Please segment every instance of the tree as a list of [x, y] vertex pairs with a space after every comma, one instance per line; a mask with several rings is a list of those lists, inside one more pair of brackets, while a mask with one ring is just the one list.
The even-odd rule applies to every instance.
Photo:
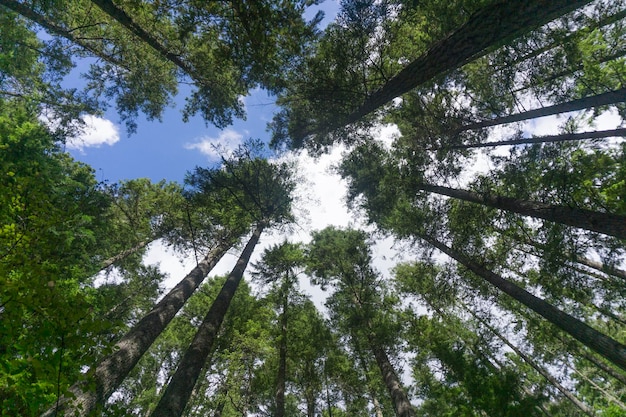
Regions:
[[233, 297], [243, 276], [244, 271], [263, 230], [268, 227], [285, 225], [292, 219], [291, 207], [292, 199], [291, 193], [295, 186], [290, 167], [286, 164], [272, 166], [266, 160], [252, 157], [255, 145], [253, 143], [236, 151], [233, 160], [224, 160], [224, 170], [209, 170], [197, 168], [195, 173], [189, 177], [190, 183], [201, 192], [205, 192], [214, 187], [224, 188], [238, 203], [243, 215], [255, 220], [255, 229], [238, 261], [198, 329], [197, 333], [178, 366], [152, 415], [159, 416], [182, 414], [204, 364], [213, 347], [215, 338]]
[[[385, 342], [383, 329], [392, 327], [383, 325], [388, 318], [383, 312], [383, 303], [392, 301], [376, 295], [381, 283], [371, 266], [371, 255], [364, 233], [354, 230], [341, 230], [330, 227], [313, 234], [313, 241], [308, 252], [307, 267], [319, 283], [325, 285], [334, 280], [336, 289], [329, 303], [334, 313], [343, 323], [343, 329], [354, 328], [352, 338], [362, 337], [375, 359], [392, 401], [397, 416], [405, 417], [415, 416], [415, 412], [404, 391], [397, 375], [384, 348]], [[353, 327], [358, 323], [362, 324], [358, 327]]]

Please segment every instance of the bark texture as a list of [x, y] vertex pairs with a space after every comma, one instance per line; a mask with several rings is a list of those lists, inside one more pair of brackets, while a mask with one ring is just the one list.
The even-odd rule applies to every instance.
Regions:
[[384, 381], [390, 394], [396, 413], [396, 417], [414, 417], [416, 416], [415, 412], [404, 391], [397, 375], [384, 349], [374, 340], [374, 336], [370, 334], [369, 339], [370, 348], [374, 355]]
[[626, 346], [587, 325], [581, 321], [528, 292], [515, 284], [488, 270], [466, 256], [428, 235], [418, 235], [423, 239], [461, 264], [471, 271], [544, 318], [602, 356], [626, 371]]
[[572, 207], [559, 205], [552, 205], [540, 202], [523, 200], [497, 195], [484, 194], [470, 191], [427, 184], [419, 184], [419, 189], [475, 203], [532, 217], [546, 220], [608, 235], [622, 239], [626, 239], [626, 217], [609, 213], [604, 213]]
[[[59, 411], [56, 406], [43, 413], [41, 417], [50, 417], [58, 415], [68, 415], [87, 416], [106, 401], [133, 368], [142, 356], [166, 327], [231, 245], [223, 243], [214, 249], [144, 317], [115, 345], [113, 353], [105, 358], [97, 365], [91, 378], [85, 383], [74, 384], [70, 389], [75, 399], [63, 398], [59, 401]], [[89, 386], [95, 383], [95, 389]]]
[[411, 63], [382, 87], [371, 95], [355, 112], [348, 116], [346, 124], [355, 122], [393, 99], [430, 80], [436, 76], [459, 67], [516, 38], [562, 15], [587, 4], [591, 0], [528, 0], [523, 2], [499, 1], [473, 14], [466, 23], [446, 38], [433, 45], [428, 51]]
[[257, 226], [245, 247], [236, 264], [210, 308], [176, 370], [165, 390], [157, 406], [153, 412], [151, 417], [170, 417], [182, 415], [198, 378], [213, 347], [217, 334], [240, 282], [246, 267], [263, 230], [263, 226]]

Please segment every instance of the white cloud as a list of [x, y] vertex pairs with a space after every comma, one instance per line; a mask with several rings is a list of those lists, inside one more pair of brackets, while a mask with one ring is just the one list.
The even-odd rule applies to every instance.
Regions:
[[73, 137], [68, 139], [66, 143], [67, 148], [81, 151], [85, 148], [90, 147], [99, 147], [103, 145], [107, 145], [111, 146], [120, 140], [119, 129], [112, 121], [92, 115], [87, 115], [82, 117], [85, 124], [80, 133]]
[[202, 137], [198, 142], [192, 143], [188, 143], [184, 145], [185, 149], [193, 150], [195, 149], [206, 155], [211, 159], [217, 159], [225, 153], [227, 154], [237, 148], [242, 143], [243, 135], [231, 129], [226, 129], [220, 132], [218, 138], [208, 137]]

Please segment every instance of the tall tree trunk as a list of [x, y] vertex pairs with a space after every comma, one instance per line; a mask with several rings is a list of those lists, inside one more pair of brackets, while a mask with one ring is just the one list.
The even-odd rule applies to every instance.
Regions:
[[153, 413], [152, 417], [166, 417], [180, 416], [183, 412], [196, 382], [214, 345], [215, 339], [229, 306], [241, 280], [246, 267], [263, 230], [263, 225], [258, 225], [254, 231], [236, 264], [199, 327], [193, 340], [184, 355]]
[[620, 373], [597, 358], [591, 354], [583, 351], [580, 355], [610, 376], [614, 378], [626, 386], [626, 375]]
[[142, 249], [155, 240], [156, 239], [147, 239], [140, 242], [134, 246], [123, 251], [114, 256], [109, 258], [102, 262], [100, 267], [100, 271], [104, 270], [111, 266], [115, 263], [120, 261]]
[[436, 76], [457, 68], [522, 35], [562, 15], [585, 5], [590, 0], [527, 0], [523, 2], [499, 1], [478, 11], [462, 26], [450, 35], [429, 48], [427, 52], [409, 64], [404, 69], [368, 98], [355, 112], [348, 116], [346, 124], [355, 122], [395, 98], [427, 82]]
[[[63, 397], [59, 402], [59, 409], [55, 406], [43, 413], [41, 417], [50, 417], [55, 416], [59, 413], [66, 415], [87, 416], [99, 405], [103, 405], [110, 396], [133, 368], [142, 356], [166, 327], [204, 279], [231, 246], [226, 240], [210, 251], [204, 259], [159, 302], [155, 306], [152, 310], [121, 338], [114, 348], [114, 352], [100, 362], [86, 382], [78, 383], [69, 388], [74, 398]], [[95, 384], [95, 389], [90, 385]]]
[[420, 234], [418, 236], [460, 263], [473, 272], [505, 293], [543, 317], [556, 326], [618, 366], [626, 370], [626, 346], [594, 329], [572, 316], [560, 310], [543, 300], [531, 294], [519, 286], [484, 268], [469, 258], [432, 237], [427, 235]]
[[0, 5], [12, 10], [40, 26], [51, 34], [63, 37], [71, 42], [87, 51], [96, 57], [117, 67], [128, 70], [128, 68], [120, 61], [98, 49], [92, 46], [86, 41], [77, 37], [72, 29], [68, 29], [58, 25], [45, 16], [38, 13], [30, 7], [24, 4], [14, 0], [0, 0]]
[[451, 133], [456, 134], [464, 131], [510, 123], [563, 113], [619, 103], [626, 101], [626, 87], [618, 90], [579, 99], [568, 102], [558, 104], [511, 115], [500, 117], [494, 119], [468, 124]]
[[118, 6], [111, 0], [92, 0], [92, 2], [113, 19], [122, 25], [140, 39], [151, 47], [164, 58], [172, 63], [197, 82], [201, 83], [202, 79], [194, 68], [184, 61], [178, 55], [171, 51], [150, 33], [134, 21], [131, 16]]
[[534, 369], [567, 398], [571, 402], [584, 413], [590, 417], [595, 417], [595, 411], [581, 401], [569, 390], [561, 384], [545, 369], [520, 350], [496, 329], [485, 320], [477, 315], [472, 309], [463, 303], [461, 303], [465, 310], [471, 314], [476, 320], [488, 329], [503, 342], [508, 346], [525, 362]]
[[583, 256], [577, 255], [576, 258], [576, 262], [596, 270], [612, 276], [626, 280], [626, 271], [613, 266], [607, 265], [605, 263], [592, 260]]
[[385, 351], [376, 341], [371, 333], [368, 337], [370, 348], [375, 357], [378, 366], [385, 384], [389, 392], [397, 417], [414, 417], [416, 416], [415, 412], [404, 391], [397, 375]]
[[593, 387], [594, 389], [598, 391], [610, 402], [612, 402], [621, 408], [623, 411], [626, 410], [626, 404], [625, 404], [613, 395], [601, 387], [587, 376], [573, 366], [567, 366], [583, 380]]
[[[275, 417], [284, 417], [285, 413], [285, 395], [286, 373], [287, 340], [287, 323], [288, 295], [288, 288], [284, 288], [288, 285], [283, 285], [283, 291], [282, 310], [280, 322], [281, 330], [281, 337], [279, 345], [279, 360], [277, 377], [275, 401], [276, 403]], [[288, 279], [284, 279], [286, 284], [289, 282]]]
[[611, 130], [577, 133], [568, 133], [557, 135], [530, 137], [532, 138], [512, 139], [500, 141], [462, 145], [442, 146], [435, 148], [429, 148], [428, 150], [434, 151], [444, 149], [466, 149], [516, 145], [521, 144], [551, 143], [592, 139], [611, 137], [622, 137], [626, 136], [626, 128], [620, 128]]
[[471, 191], [428, 184], [418, 184], [418, 189], [488, 206], [524, 215], [601, 233], [626, 240], [626, 217], [609, 213], [604, 213], [572, 207], [559, 205], [552, 205], [535, 201], [523, 200], [497, 195], [479, 193]]

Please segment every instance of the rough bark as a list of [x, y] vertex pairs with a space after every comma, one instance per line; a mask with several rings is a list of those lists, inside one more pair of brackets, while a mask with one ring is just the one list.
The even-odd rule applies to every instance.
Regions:
[[385, 351], [374, 339], [374, 335], [369, 335], [368, 337], [371, 350], [375, 357], [378, 366], [385, 384], [390, 394], [391, 398], [397, 417], [414, 417], [416, 416], [415, 412], [404, 391], [397, 375]]
[[584, 413], [590, 417], [595, 417], [595, 411], [592, 409], [581, 401], [569, 390], [565, 387], [545, 369], [538, 364], [528, 356], [521, 351], [496, 329], [479, 316], [470, 308], [463, 303], [463, 307], [477, 320], [508, 346], [525, 362], [534, 369], [560, 392], [571, 402]]
[[424, 240], [460, 263], [471, 271], [544, 318], [583, 344], [626, 371], [626, 346], [587, 325], [581, 321], [528, 292], [515, 284], [488, 270], [466, 256], [428, 235], [418, 235]]
[[510, 123], [563, 113], [619, 103], [626, 101], [626, 87], [618, 90], [554, 105], [506, 116], [465, 125], [450, 134], [457, 134], [464, 131]]
[[559, 205], [553, 205], [535, 201], [522, 200], [498, 195], [484, 194], [460, 189], [456, 189], [428, 184], [419, 184], [419, 189], [475, 203], [532, 217], [546, 220], [604, 234], [626, 240], [626, 216], [597, 212], [585, 209]]
[[[562, 15], [587, 4], [591, 0], [528, 0], [523, 2], [499, 1], [473, 14], [467, 22], [451, 34], [431, 47], [421, 56], [409, 64], [377, 91], [372, 94], [359, 108], [346, 118], [344, 125], [353, 123], [397, 97], [427, 82], [436, 76], [457, 68], [522, 35]], [[333, 126], [328, 130], [333, 130], [341, 126]]]
[[516, 145], [523, 144], [550, 143], [591, 139], [605, 138], [610, 137], [622, 137], [626, 136], [626, 128], [615, 129], [602, 131], [575, 133], [567, 133], [558, 135], [542, 136], [538, 136], [529, 138], [513, 139], [498, 141], [482, 143], [459, 145], [444, 146], [427, 149], [433, 151], [443, 149], [466, 149]]
[[194, 387], [208, 356], [211, 352], [218, 332], [230, 304], [241, 281], [246, 267], [263, 230], [263, 226], [259, 225], [254, 231], [236, 264], [210, 308], [172, 377], [151, 417], [169, 417], [182, 415]]
[[[87, 416], [98, 406], [103, 404], [110, 396], [133, 368], [142, 356], [166, 327], [204, 279], [230, 247], [230, 243], [223, 243], [208, 253], [206, 257], [159, 302], [155, 306], [152, 310], [121, 338], [114, 348], [114, 352], [100, 362], [86, 382], [74, 384], [69, 391], [76, 397], [72, 399], [64, 397], [59, 402], [59, 409], [55, 406], [43, 413], [41, 417], [50, 417], [55, 416], [59, 413], [67, 415]], [[89, 386], [95, 383], [95, 389]]]

